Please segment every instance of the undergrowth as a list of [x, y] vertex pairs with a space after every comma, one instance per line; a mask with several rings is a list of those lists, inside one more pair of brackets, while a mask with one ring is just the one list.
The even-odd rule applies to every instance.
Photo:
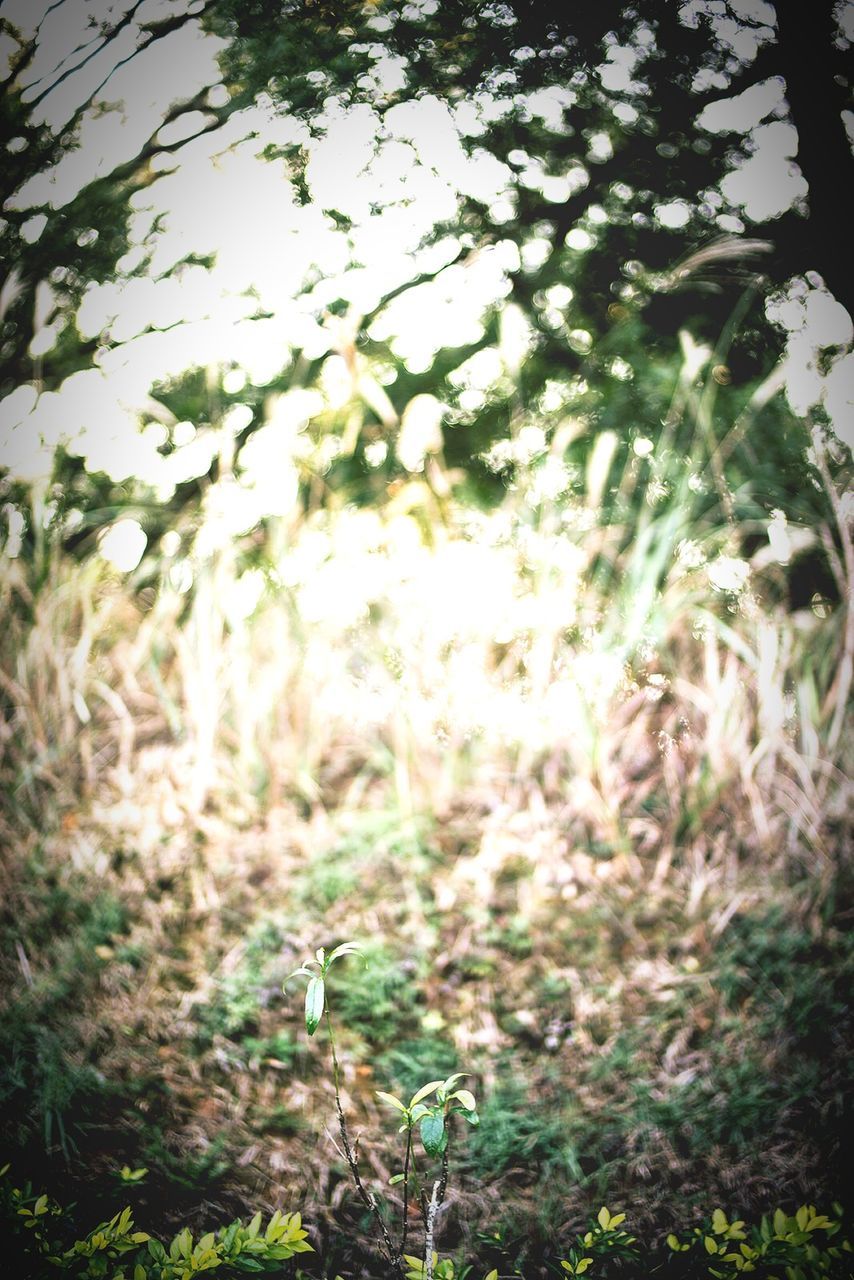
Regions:
[[[437, 1222], [439, 1252], [467, 1263], [483, 1244], [495, 1269], [541, 1276], [574, 1230], [603, 1204], [620, 1204], [645, 1239], [716, 1203], [754, 1223], [778, 1205], [831, 1204], [844, 1193], [852, 1061], [849, 734], [844, 713], [853, 640], [845, 574], [854, 556], [836, 485], [816, 448], [815, 531], [792, 529], [792, 567], [770, 556], [758, 496], [742, 528], [721, 493], [687, 483], [707, 473], [709, 442], [696, 431], [690, 457], [609, 455], [609, 471], [567, 462], [571, 446], [554, 422], [543, 429], [543, 454], [516, 468], [504, 501], [488, 512], [448, 496], [426, 539], [418, 508], [311, 508], [225, 547], [204, 505], [133, 582], [53, 546], [32, 573], [22, 557], [4, 564], [0, 838], [0, 1119], [8, 1153], [21, 1177], [108, 1220], [122, 1168], [149, 1170], [132, 1188], [134, 1213], [168, 1231], [298, 1203], [311, 1207], [312, 1243], [336, 1274], [358, 1274], [368, 1254], [369, 1213], [349, 1195], [347, 1159], [324, 1128], [333, 1102], [323, 1054], [281, 996], [282, 983], [318, 938], [365, 938], [368, 967], [343, 988], [335, 1010], [341, 1087], [370, 1194], [385, 1192], [397, 1170], [376, 1090], [409, 1098], [424, 1083], [468, 1070], [483, 1120], [456, 1148], [459, 1173]], [[800, 545], [839, 579], [834, 597], [789, 607]], [[566, 490], [551, 498], [541, 484], [548, 463], [565, 469]]]

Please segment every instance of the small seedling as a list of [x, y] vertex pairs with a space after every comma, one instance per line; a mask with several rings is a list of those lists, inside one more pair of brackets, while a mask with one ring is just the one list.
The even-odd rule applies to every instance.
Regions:
[[[454, 1073], [446, 1079], [430, 1081], [415, 1092], [407, 1104], [389, 1092], [377, 1091], [378, 1098], [400, 1114], [399, 1132], [407, 1135], [403, 1169], [390, 1179], [390, 1185], [402, 1184], [402, 1218], [399, 1242], [396, 1246], [375, 1198], [363, 1184], [350, 1137], [340, 1095], [340, 1072], [333, 1026], [328, 1003], [328, 975], [333, 963], [348, 955], [364, 955], [354, 943], [348, 942], [335, 947], [328, 955], [325, 948], [317, 949], [314, 960], [308, 961], [290, 974], [286, 982], [297, 976], [308, 977], [305, 1001], [305, 1024], [308, 1035], [313, 1036], [321, 1021], [325, 1021], [329, 1037], [338, 1123], [343, 1151], [359, 1196], [372, 1215], [378, 1232], [382, 1252], [393, 1273], [402, 1278], [412, 1274], [413, 1265], [419, 1265], [426, 1280], [440, 1280], [440, 1270], [436, 1268], [433, 1241], [436, 1217], [445, 1198], [449, 1174], [449, 1156], [452, 1116], [459, 1113], [471, 1126], [479, 1123], [475, 1098], [469, 1089], [457, 1087], [466, 1073]], [[410, 1192], [413, 1186], [421, 1204], [425, 1225], [425, 1248], [422, 1262], [405, 1253], [409, 1231]], [[416, 1166], [413, 1135], [417, 1126], [425, 1153], [428, 1157], [441, 1160], [441, 1174], [435, 1181], [429, 1198], [421, 1186]]]

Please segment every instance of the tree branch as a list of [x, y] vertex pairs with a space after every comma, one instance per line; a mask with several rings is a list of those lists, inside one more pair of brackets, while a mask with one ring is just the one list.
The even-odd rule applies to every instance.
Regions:
[[[130, 9], [109, 29], [101, 32], [102, 41], [96, 48], [92, 49], [76, 63], [62, 71], [53, 82], [27, 101], [30, 108], [37, 106], [51, 93], [74, 74], [85, 67], [130, 25], [136, 13], [146, 0], [135, 0]], [[95, 36], [84, 44], [80, 45], [66, 57], [71, 57], [89, 48], [99, 37]], [[62, 59], [50, 74], [58, 71], [65, 59]], [[41, 83], [46, 77], [41, 77], [35, 84]]]

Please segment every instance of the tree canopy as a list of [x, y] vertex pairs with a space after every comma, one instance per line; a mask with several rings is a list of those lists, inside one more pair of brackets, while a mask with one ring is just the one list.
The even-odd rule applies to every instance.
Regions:
[[[313, 388], [337, 370], [350, 390], [311, 403], [322, 458], [314, 457], [314, 476], [365, 501], [425, 468], [442, 489], [432, 458], [487, 496], [508, 472], [498, 446], [534, 414], [549, 433], [568, 411], [593, 426], [583, 450], [604, 430], [656, 436], [667, 416], [673, 372], [688, 348], [705, 355], [718, 389], [712, 433], [739, 421], [741, 442], [727, 446], [741, 478], [756, 470], [758, 454], [742, 452], [746, 414], [763, 413], [775, 479], [766, 501], [796, 501], [802, 441], [783, 427], [787, 412], [772, 372], [783, 344], [769, 322], [768, 292], [778, 290], [777, 319], [811, 306], [825, 317], [818, 339], [825, 374], [835, 365], [837, 402], [851, 323], [821, 286], [852, 310], [851, 252], [838, 176], [852, 161], [843, 119], [849, 100], [847, 13], [829, 4], [805, 23], [787, 3], [711, 0], [643, 6], [607, 0], [578, 12], [535, 1], [421, 0], [411, 3], [296, 0], [89, 4], [85, 13], [59, 0], [29, 30], [11, 2], [1, 22], [8, 67], [4, 80], [3, 366], [8, 474], [26, 478], [28, 450], [50, 454], [68, 495], [81, 458], [103, 513], [116, 506], [115, 483], [132, 480], [119, 461], [104, 469], [79, 446], [57, 393], [75, 376], [77, 426], [94, 441], [101, 383], [80, 376], [121, 362], [120, 348], [178, 329], [183, 318], [154, 303], [169, 282], [192, 295], [218, 254], [204, 207], [178, 253], [168, 243], [169, 218], [156, 199], [175, 174], [248, 146], [262, 153], [292, 204], [321, 217], [323, 235], [299, 262], [305, 222], [272, 255], [297, 261], [288, 286], [314, 324], [312, 340], [286, 334], [280, 365], [212, 397], [210, 377], [166, 359], [152, 398], [136, 387], [127, 427], [158, 423], [147, 444], [163, 458], [182, 452], [175, 421], [208, 422], [232, 408], [229, 449], [197, 447], [195, 464], [173, 466], [156, 499], [179, 507], [197, 492], [200, 477], [232, 466], [269, 418], [271, 393]], [[445, 317], [415, 352], [400, 331], [437, 298]], [[363, 261], [366, 225], [387, 244], [387, 272]], [[272, 311], [250, 281], [240, 320], [272, 321]], [[482, 295], [479, 319], [452, 324], [461, 299]], [[115, 314], [89, 307], [103, 284], [115, 289]], [[141, 78], [164, 86], [151, 101], [129, 99]], [[128, 322], [126, 302], [141, 279], [150, 287]], [[807, 405], [829, 400], [820, 381], [806, 392]], [[252, 238], [252, 189], [245, 192], [246, 236]], [[204, 48], [209, 61], [197, 69], [189, 51]]]

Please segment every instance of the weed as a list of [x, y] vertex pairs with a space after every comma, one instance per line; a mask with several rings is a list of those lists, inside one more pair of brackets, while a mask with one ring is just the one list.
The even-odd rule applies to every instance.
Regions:
[[262, 918], [252, 929], [243, 945], [241, 956], [235, 968], [219, 980], [211, 997], [196, 1007], [196, 1042], [199, 1048], [209, 1047], [217, 1036], [239, 1043], [250, 1056], [290, 1057], [290, 1052], [282, 1042], [279, 1046], [284, 1052], [280, 1055], [271, 1048], [268, 1054], [263, 1050], [264, 1040], [260, 1024], [263, 1011], [281, 981], [283, 966], [279, 956], [284, 940], [283, 928], [275, 918]]
[[567, 1140], [566, 1124], [561, 1105], [555, 1105], [555, 1097], [532, 1096], [521, 1082], [508, 1072], [481, 1106], [482, 1127], [471, 1135], [466, 1152], [466, 1161], [473, 1176], [481, 1178], [496, 1177], [512, 1169], [520, 1170], [541, 1169], [546, 1176], [557, 1171], [578, 1171], [571, 1144]]
[[821, 1053], [822, 1045], [851, 1020], [849, 996], [854, 970], [854, 940], [849, 932], [826, 930], [820, 940], [796, 921], [786, 917], [779, 904], [761, 915], [737, 915], [720, 955], [720, 968], [716, 982], [731, 1009], [750, 1012], [762, 1036], [784, 1035], [788, 1040]]

